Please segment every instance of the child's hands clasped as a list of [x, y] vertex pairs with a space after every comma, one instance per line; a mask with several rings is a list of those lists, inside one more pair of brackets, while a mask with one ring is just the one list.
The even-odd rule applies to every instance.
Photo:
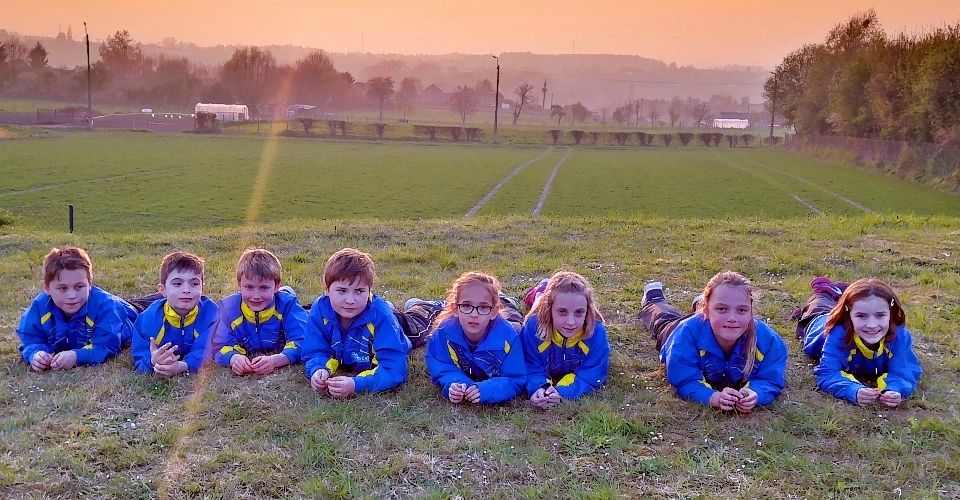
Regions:
[[559, 403], [562, 399], [555, 387], [551, 385], [545, 388], [538, 389], [530, 398], [531, 404], [538, 409], [547, 409]]
[[880, 403], [887, 407], [892, 408], [898, 407], [902, 400], [902, 396], [899, 392], [893, 391], [886, 391], [879, 395], [878, 399]]
[[289, 364], [289, 359], [282, 353], [278, 353], [271, 355], [263, 355], [254, 357], [251, 361], [251, 367], [253, 372], [259, 375], [266, 375], [271, 373], [276, 369]]
[[71, 349], [66, 351], [62, 351], [54, 355], [53, 356], [50, 363], [50, 368], [54, 370], [68, 370], [74, 368], [77, 362], [77, 353]]
[[355, 393], [356, 388], [354, 378], [349, 376], [337, 376], [328, 379], [326, 383], [327, 389], [331, 396], [339, 398], [345, 398]]
[[878, 402], [880, 395], [880, 391], [875, 388], [865, 387], [857, 390], [857, 403], [862, 405], [871, 404]]
[[324, 369], [320, 369], [315, 371], [310, 380], [312, 389], [315, 391], [320, 392], [327, 388], [327, 381], [329, 378], [329, 374], [328, 370]]
[[720, 391], [714, 392], [710, 399], [710, 406], [718, 408], [725, 411], [729, 411], [735, 409], [743, 396], [740, 391], [728, 387]]
[[458, 404], [462, 402], [467, 402], [475, 404], [480, 403], [480, 391], [478, 385], [472, 385], [468, 386], [464, 383], [453, 383], [448, 390], [448, 398], [451, 403]]
[[52, 356], [48, 352], [44, 351], [39, 351], [34, 354], [31, 360], [31, 369], [38, 373], [45, 371], [51, 368]]

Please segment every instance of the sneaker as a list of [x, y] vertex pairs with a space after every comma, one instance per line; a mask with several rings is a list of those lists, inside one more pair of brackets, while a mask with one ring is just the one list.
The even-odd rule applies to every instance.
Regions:
[[704, 299], [704, 297], [703, 293], [699, 293], [691, 302], [692, 310], [696, 311], [698, 307], [700, 302]]
[[847, 283], [839, 282], [834, 282], [827, 277], [819, 276], [810, 281], [810, 287], [814, 293], [827, 295], [835, 300], [838, 300], [848, 285]]
[[647, 304], [653, 302], [660, 302], [665, 301], [665, 296], [663, 292], [663, 285], [659, 282], [654, 281], [646, 284], [643, 290], [643, 297], [641, 301], [641, 307], [643, 307]]
[[404, 311], [408, 310], [416, 305], [421, 304], [426, 305], [435, 310], [442, 310], [447, 304], [446, 300], [425, 300], [418, 298], [409, 298], [404, 304]]

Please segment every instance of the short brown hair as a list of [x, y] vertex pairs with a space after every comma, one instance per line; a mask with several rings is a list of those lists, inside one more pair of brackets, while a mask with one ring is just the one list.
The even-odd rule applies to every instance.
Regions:
[[199, 275], [202, 283], [204, 276], [204, 267], [205, 263], [202, 258], [194, 254], [183, 251], [175, 251], [165, 256], [162, 261], [159, 273], [160, 283], [165, 284], [166, 280], [173, 271], [190, 271]]
[[44, 258], [43, 263], [43, 275], [44, 285], [49, 285], [55, 278], [56, 280], [62, 270], [69, 270], [84, 269], [87, 275], [88, 281], [92, 282], [92, 263], [86, 251], [80, 248], [69, 246], [51, 248]]
[[268, 279], [273, 281], [278, 284], [281, 282], [281, 275], [282, 269], [280, 261], [275, 254], [267, 250], [259, 248], [248, 248], [241, 255], [237, 263], [236, 272], [236, 280], [238, 285], [243, 277], [253, 278]]
[[359, 278], [361, 283], [372, 286], [376, 278], [376, 271], [374, 262], [370, 255], [359, 250], [351, 248], [343, 248], [330, 256], [325, 265], [323, 275], [325, 288], [329, 288], [332, 283], [343, 280], [352, 282]]

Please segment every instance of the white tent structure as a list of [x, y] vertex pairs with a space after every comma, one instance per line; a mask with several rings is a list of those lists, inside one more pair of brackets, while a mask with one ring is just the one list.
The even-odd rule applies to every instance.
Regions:
[[250, 119], [249, 108], [245, 105], [227, 104], [205, 103], [197, 103], [195, 107], [195, 113], [204, 112], [212, 113], [216, 114], [217, 120], [222, 122], [231, 121], [241, 121]]

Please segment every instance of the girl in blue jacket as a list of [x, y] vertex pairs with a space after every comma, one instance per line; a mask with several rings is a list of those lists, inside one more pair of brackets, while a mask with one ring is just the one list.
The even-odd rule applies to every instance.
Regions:
[[652, 282], [645, 287], [640, 319], [657, 343], [661, 359], [665, 363], [667, 379], [680, 397], [723, 410], [750, 413], [755, 407], [769, 405], [779, 396], [785, 384], [787, 349], [779, 334], [754, 316], [752, 287], [748, 279], [735, 272], [723, 271], [714, 276], [705, 287], [702, 297], [695, 301], [696, 312], [685, 316], [666, 303], [660, 283]]
[[537, 408], [546, 409], [565, 399], [576, 399], [603, 386], [607, 379], [610, 351], [602, 316], [597, 308], [592, 288], [584, 277], [574, 272], [558, 271], [548, 281], [541, 297], [535, 301], [534, 306], [527, 315], [521, 333], [527, 376], [526, 388], [532, 404]]
[[527, 381], [521, 342], [517, 331], [500, 314], [499, 283], [494, 277], [478, 272], [470, 272], [462, 275], [456, 280], [448, 294], [446, 309], [436, 318], [437, 328], [427, 345], [426, 366], [433, 382], [439, 386], [443, 397], [454, 403], [494, 404], [514, 399]]
[[[848, 286], [830, 312], [814, 318], [806, 328], [805, 353], [820, 360], [814, 371], [819, 389], [852, 403], [865, 404], [879, 403], [887, 407], [896, 407], [915, 390], [923, 370], [913, 350], [911, 333], [905, 326], [905, 314], [900, 301], [890, 286], [876, 279], [861, 279]], [[822, 345], [822, 353], [816, 347]]]

